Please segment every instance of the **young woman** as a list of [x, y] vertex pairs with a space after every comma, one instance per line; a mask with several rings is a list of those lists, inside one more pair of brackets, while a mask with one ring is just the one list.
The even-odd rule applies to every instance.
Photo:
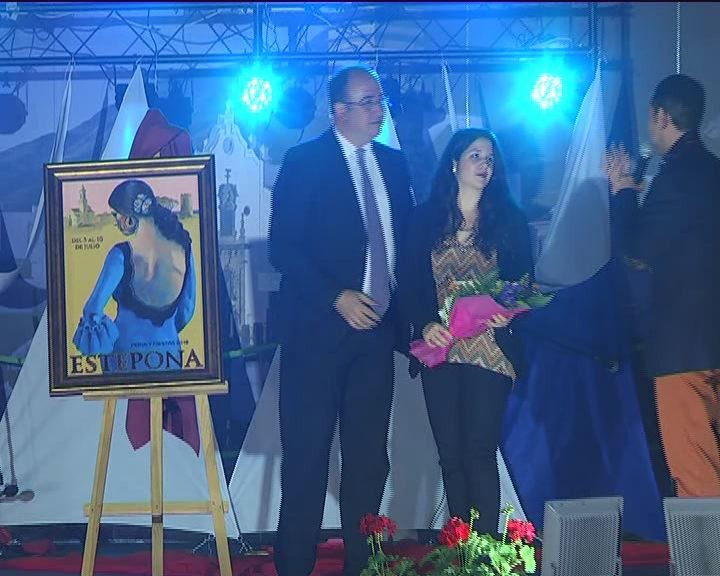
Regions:
[[[442, 325], [438, 311], [451, 291], [454, 281], [481, 276], [496, 268], [502, 280], [518, 280], [525, 274], [532, 276], [533, 266], [528, 227], [525, 217], [509, 196], [506, 175], [495, 136], [487, 130], [465, 129], [454, 134], [439, 162], [429, 201], [417, 208], [412, 216], [401, 259], [399, 278], [401, 298], [417, 339], [421, 335], [430, 346], [447, 346], [454, 338]], [[450, 515], [468, 519], [470, 508], [478, 509], [480, 516], [476, 524], [479, 533], [497, 533], [500, 493], [496, 455], [507, 398], [521, 360], [521, 347], [506, 318], [496, 315], [487, 331], [478, 336], [454, 341], [447, 362], [433, 368], [421, 367], [423, 386], [430, 423], [437, 446]], [[416, 372], [420, 363], [410, 366]]]

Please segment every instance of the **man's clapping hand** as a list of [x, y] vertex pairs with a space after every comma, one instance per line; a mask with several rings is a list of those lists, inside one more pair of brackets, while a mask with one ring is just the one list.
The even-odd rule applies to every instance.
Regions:
[[629, 155], [621, 143], [619, 147], [614, 144], [607, 150], [604, 168], [610, 182], [611, 194], [615, 194], [623, 189], [629, 188], [638, 189], [638, 186], [630, 172], [631, 168], [631, 163]]

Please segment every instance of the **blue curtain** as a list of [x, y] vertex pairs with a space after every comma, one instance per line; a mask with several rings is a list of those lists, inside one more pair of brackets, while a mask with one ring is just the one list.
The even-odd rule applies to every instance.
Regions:
[[517, 324], [527, 347], [528, 371], [517, 383], [510, 398], [504, 426], [503, 454], [527, 518], [542, 527], [544, 504], [546, 500], [612, 496], [624, 496], [623, 530], [646, 539], [657, 540], [666, 539], [660, 496], [651, 463], [634, 383], [625, 322], [623, 318], [615, 266], [612, 261], [587, 282], [558, 292], [551, 305], [526, 314]]

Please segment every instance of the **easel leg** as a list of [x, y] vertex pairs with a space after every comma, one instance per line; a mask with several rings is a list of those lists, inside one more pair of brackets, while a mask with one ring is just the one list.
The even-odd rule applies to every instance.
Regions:
[[112, 433], [116, 404], [116, 399], [106, 399], [104, 402], [103, 419], [96, 463], [94, 483], [89, 509], [88, 520], [81, 572], [81, 576], [93, 576], [100, 522], [102, 512]]
[[232, 572], [226, 528], [216, 460], [215, 455], [215, 435], [210, 413], [209, 403], [207, 394], [200, 394], [195, 397], [199, 411], [201, 431], [201, 436], [207, 476], [211, 510], [213, 519], [221, 576], [232, 576]]
[[155, 396], [150, 398], [151, 408], [150, 412], [151, 424], [151, 503], [152, 525], [152, 576], [163, 576], [163, 471], [162, 412], [162, 397]]

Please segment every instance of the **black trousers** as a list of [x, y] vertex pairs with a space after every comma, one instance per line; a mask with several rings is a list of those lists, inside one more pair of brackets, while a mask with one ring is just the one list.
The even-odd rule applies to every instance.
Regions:
[[387, 446], [389, 422], [393, 391], [393, 329], [388, 323], [371, 330], [350, 332], [342, 341], [331, 345], [315, 344], [314, 339], [321, 341], [322, 335], [308, 335], [306, 342], [284, 345], [281, 354], [280, 381], [280, 420], [282, 449], [281, 504], [275, 551], [275, 564], [279, 576], [309, 576], [314, 567], [328, 481], [329, 452], [338, 416], [342, 461], [340, 496], [340, 511], [345, 550], [345, 575], [358, 576], [370, 553], [365, 537], [359, 530], [360, 518], [367, 513], [378, 513], [389, 469]]
[[430, 423], [439, 454], [440, 464], [450, 515], [469, 520], [470, 508], [475, 508], [481, 514], [475, 524], [478, 533], [497, 534], [500, 505], [500, 486], [496, 455], [507, 399], [512, 386], [510, 378], [473, 365], [445, 363], [431, 369], [423, 369], [422, 378], [425, 397]]

